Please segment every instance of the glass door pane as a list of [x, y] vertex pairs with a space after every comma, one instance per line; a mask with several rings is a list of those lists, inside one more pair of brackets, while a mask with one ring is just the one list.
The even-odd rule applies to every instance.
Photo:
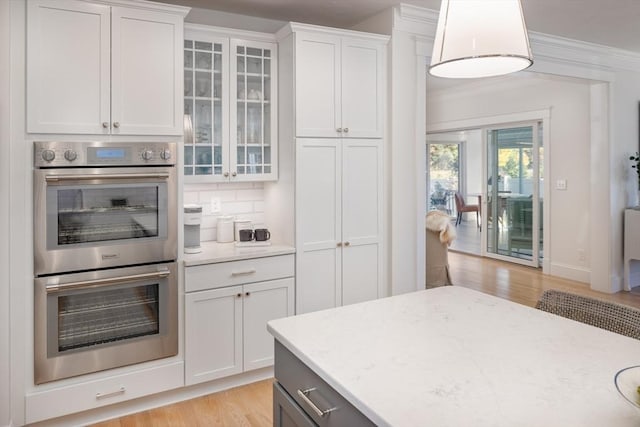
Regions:
[[191, 122], [193, 136], [192, 140], [185, 140], [184, 151], [184, 170], [185, 176], [212, 175], [223, 175], [223, 132], [222, 128], [223, 112], [223, 44], [194, 40], [185, 40], [184, 45], [184, 113]]
[[269, 174], [273, 172], [271, 131], [272, 113], [271, 79], [272, 73], [272, 48], [258, 44], [245, 44], [236, 40], [234, 49], [235, 55], [235, 64], [236, 86], [236, 129], [231, 129], [236, 135], [231, 137], [235, 142], [235, 155], [236, 171], [238, 176]]
[[456, 216], [454, 194], [460, 190], [460, 143], [429, 143], [427, 146], [428, 151], [427, 204], [427, 211], [432, 210], [440, 210], [452, 216]]
[[542, 210], [539, 200], [539, 179], [540, 171], [536, 169], [539, 164], [539, 124], [536, 125], [489, 130], [487, 134], [487, 199], [485, 228], [487, 232], [486, 253], [503, 257], [516, 258], [529, 265], [538, 266], [538, 249], [540, 237], [539, 226], [541, 222], [536, 219], [540, 217]]

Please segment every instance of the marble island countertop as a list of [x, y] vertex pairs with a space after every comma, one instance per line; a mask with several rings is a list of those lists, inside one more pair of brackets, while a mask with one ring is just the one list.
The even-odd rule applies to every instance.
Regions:
[[449, 286], [271, 321], [267, 327], [274, 337], [372, 421], [379, 426], [548, 426], [640, 426], [640, 412], [618, 394], [614, 382], [615, 373], [625, 367], [640, 364], [640, 341], [596, 328], [465, 288]]
[[290, 254], [295, 253], [295, 248], [291, 246], [274, 243], [268, 246], [236, 246], [234, 242], [228, 243], [219, 243], [212, 241], [210, 242], [201, 242], [202, 252], [194, 254], [183, 254], [183, 261], [185, 266], [191, 266], [209, 264], [232, 261], [258, 258]]

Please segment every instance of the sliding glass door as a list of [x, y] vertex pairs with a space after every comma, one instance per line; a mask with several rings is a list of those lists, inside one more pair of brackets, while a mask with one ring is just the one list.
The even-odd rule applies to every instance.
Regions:
[[486, 130], [486, 202], [483, 207], [483, 228], [486, 232], [483, 237], [483, 255], [537, 267], [539, 266], [542, 250], [542, 208], [543, 198], [541, 192], [543, 146], [542, 141], [541, 122], [506, 128], [494, 128]]

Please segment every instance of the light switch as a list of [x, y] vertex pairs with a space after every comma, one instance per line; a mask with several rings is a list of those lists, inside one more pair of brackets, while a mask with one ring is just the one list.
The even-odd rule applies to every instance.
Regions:
[[219, 214], [221, 211], [221, 202], [220, 198], [211, 198], [211, 213], [214, 214]]
[[567, 188], [567, 180], [565, 179], [558, 179], [556, 182], [556, 189], [559, 190], [566, 190]]

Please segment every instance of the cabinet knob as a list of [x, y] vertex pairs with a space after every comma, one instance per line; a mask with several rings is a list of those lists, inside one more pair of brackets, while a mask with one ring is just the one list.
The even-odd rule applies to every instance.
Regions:
[[114, 128], [118, 128], [120, 127], [120, 123], [118, 122], [113, 122], [113, 126]]
[[246, 296], [250, 296], [250, 292], [246, 292], [245, 294]]
[[107, 128], [109, 128], [109, 123], [107, 122], [103, 122], [102, 125], [102, 127], [106, 129]]
[[241, 293], [237, 293], [236, 297], [239, 298], [243, 297], [242, 296], [242, 294]]
[[348, 241], [344, 243], [344, 246], [350, 246], [350, 241], [349, 243]]
[[237, 172], [235, 171], [231, 173], [232, 177], [236, 177], [237, 176]]
[[345, 133], [348, 133], [349, 132], [349, 128], [347, 127], [343, 129], [344, 134]]
[[335, 130], [339, 133], [342, 133], [343, 131], [343, 129], [342, 128], [338, 128]]
[[337, 242], [336, 246], [339, 247], [343, 246], [342, 245], [342, 242]]
[[228, 172], [224, 172], [223, 175], [224, 177], [228, 177], [229, 175], [229, 173]]

